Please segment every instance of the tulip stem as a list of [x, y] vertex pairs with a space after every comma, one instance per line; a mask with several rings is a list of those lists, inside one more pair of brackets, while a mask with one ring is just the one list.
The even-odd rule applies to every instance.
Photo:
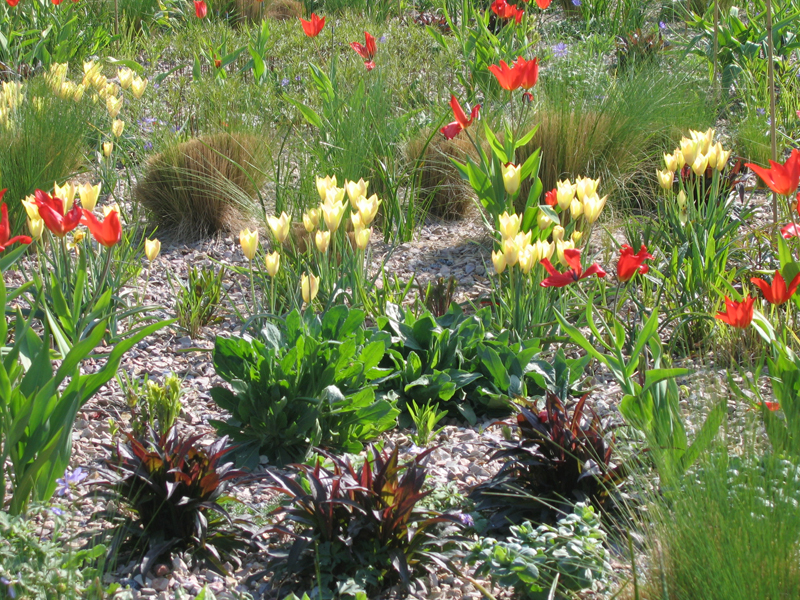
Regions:
[[[772, 9], [771, 0], [766, 0], [766, 35], [768, 55], [768, 87], [770, 103], [770, 132], [771, 152], [772, 160], [777, 161], [776, 120], [774, 69], [773, 30], [772, 21]], [[772, 197], [773, 225], [776, 230], [778, 226], [777, 193], [773, 192]]]
[[96, 288], [88, 308], [93, 307], [102, 292], [108, 273], [110, 269], [111, 259], [114, 247], [108, 247], [106, 250], [105, 260], [102, 273], [96, 285]]

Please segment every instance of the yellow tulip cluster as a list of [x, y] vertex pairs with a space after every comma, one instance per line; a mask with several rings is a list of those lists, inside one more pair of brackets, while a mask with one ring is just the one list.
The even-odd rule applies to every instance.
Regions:
[[361, 179], [357, 182], [346, 180], [343, 188], [338, 187], [336, 176], [326, 176], [322, 178], [317, 176], [316, 185], [321, 201], [319, 209], [311, 209], [303, 214], [303, 225], [309, 234], [319, 227], [320, 217], [325, 224], [327, 231], [318, 230], [315, 235], [315, 243], [318, 250], [324, 254], [328, 249], [332, 235], [338, 230], [347, 208], [346, 194], [349, 200], [351, 208], [351, 220], [354, 230], [354, 240], [358, 249], [366, 250], [372, 233], [371, 223], [376, 216], [381, 201], [374, 194], [367, 199], [368, 182]]
[[[569, 179], [557, 182], [556, 199], [558, 207], [565, 213], [568, 209], [573, 220], [583, 216], [588, 224], [593, 224], [599, 217], [605, 206], [608, 196], [599, 197], [598, 190], [600, 180], [579, 176], [573, 184]], [[541, 230], [547, 228], [540, 225]]]
[[[76, 195], [80, 198], [81, 207], [89, 211], [94, 211], [101, 188], [101, 183], [94, 186], [88, 183], [77, 186], [72, 182], [67, 182], [61, 186], [54, 182], [53, 195], [63, 200], [64, 214], [73, 208]], [[41, 218], [33, 195], [29, 195], [21, 201], [27, 214], [27, 223], [31, 236], [35, 240], [39, 240], [44, 230], [44, 223]]]
[[2, 88], [0, 88], [0, 124], [7, 129], [11, 129], [11, 114], [14, 110], [24, 99], [23, 84], [20, 82], [2, 82]]
[[709, 168], [722, 172], [727, 165], [731, 152], [724, 150], [719, 141], [714, 142], [715, 129], [710, 128], [705, 132], [690, 130], [689, 137], [683, 137], [679, 145], [672, 154], [663, 154], [665, 170], [656, 170], [657, 177], [660, 185], [664, 190], [672, 189], [675, 172], [681, 170], [687, 164], [698, 178]]
[[555, 248], [554, 244], [542, 240], [532, 241], [532, 232], [520, 232], [521, 219], [519, 215], [505, 213], [499, 217], [500, 225], [499, 229], [501, 236], [501, 249], [492, 253], [492, 261], [498, 274], [503, 273], [507, 268], [511, 269], [518, 264], [520, 269], [524, 274], [528, 274], [534, 266], [544, 258], [551, 258]]

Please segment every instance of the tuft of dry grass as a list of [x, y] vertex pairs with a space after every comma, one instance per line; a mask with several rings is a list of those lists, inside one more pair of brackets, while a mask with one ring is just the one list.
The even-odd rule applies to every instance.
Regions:
[[425, 148], [428, 135], [425, 131], [407, 143], [405, 151], [407, 159], [412, 162], [419, 160], [424, 151], [418, 196], [426, 206], [428, 214], [447, 220], [463, 219], [476, 198], [468, 181], [462, 179], [460, 174], [450, 159], [465, 161], [468, 155], [476, 159], [475, 149], [466, 138], [459, 136], [450, 141], [437, 134]]
[[182, 240], [195, 240], [220, 232], [235, 232], [251, 221], [257, 210], [255, 200], [266, 179], [262, 166], [268, 147], [264, 139], [256, 135], [223, 133], [200, 137], [170, 146], [149, 161], [144, 175], [135, 188], [133, 197], [149, 211], [160, 230]]

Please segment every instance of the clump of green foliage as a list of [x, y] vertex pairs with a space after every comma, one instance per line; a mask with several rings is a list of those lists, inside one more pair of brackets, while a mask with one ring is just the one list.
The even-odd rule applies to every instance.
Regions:
[[180, 285], [175, 302], [175, 308], [178, 325], [186, 331], [191, 338], [197, 337], [205, 326], [215, 321], [224, 295], [222, 281], [225, 271], [223, 266], [215, 273], [211, 267], [204, 267], [199, 270], [193, 266], [188, 274], [187, 285]]

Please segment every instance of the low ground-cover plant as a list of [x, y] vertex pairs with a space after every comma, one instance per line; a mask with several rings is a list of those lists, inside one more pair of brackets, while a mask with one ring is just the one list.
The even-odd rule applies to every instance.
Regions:
[[189, 271], [186, 285], [179, 284], [179, 289], [175, 297], [175, 311], [178, 325], [186, 331], [191, 338], [197, 337], [204, 327], [215, 321], [222, 306], [224, 292], [222, 283], [226, 268], [220, 267], [216, 272], [211, 268], [202, 267], [199, 271], [194, 265]]
[[497, 475], [476, 487], [470, 496], [476, 503], [476, 510], [487, 513], [489, 530], [505, 530], [509, 525], [528, 520], [538, 523], [553, 523], [572, 501], [589, 501], [600, 507], [607, 506], [616, 486], [626, 475], [627, 469], [624, 464], [615, 464], [611, 461], [613, 446], [607, 442], [599, 419], [595, 413], [587, 425], [583, 422], [588, 394], [580, 399], [570, 415], [556, 393], [548, 392], [544, 410], [535, 413], [535, 407], [521, 409], [517, 417], [519, 439], [499, 442], [499, 448], [492, 456], [492, 460], [503, 459], [503, 465]]
[[273, 465], [305, 460], [314, 445], [349, 452], [360, 452], [362, 443], [395, 426], [398, 412], [393, 402], [376, 394], [378, 384], [391, 372], [379, 366], [390, 343], [388, 334], [364, 330], [364, 312], [338, 305], [320, 317], [309, 311], [303, 314], [295, 310], [278, 324], [266, 324], [259, 339], [217, 337], [214, 352], [215, 370], [231, 387], [214, 387], [210, 393], [218, 405], [231, 413], [231, 418], [224, 422], [214, 422], [215, 427], [238, 444], [234, 452], [240, 465], [256, 466], [260, 455], [265, 455]]
[[101, 474], [105, 479], [97, 483], [101, 490], [100, 495], [129, 510], [129, 516], [106, 509], [98, 515], [115, 524], [110, 534], [108, 559], [120, 565], [131, 559], [137, 561], [137, 570], [145, 575], [156, 560], [174, 551], [188, 551], [193, 557], [205, 560], [220, 572], [226, 572], [225, 562], [236, 559], [238, 552], [246, 549], [252, 536], [245, 521], [240, 518], [232, 519], [220, 504], [231, 485], [244, 480], [245, 472], [234, 469], [234, 462], [226, 462], [229, 451], [227, 438], [221, 438], [205, 448], [197, 444], [201, 436], [182, 437], [174, 427], [160, 436], [150, 429], [149, 435], [140, 439], [127, 433], [128, 441], [111, 449], [113, 455], [106, 460]]
[[477, 563], [476, 576], [489, 575], [496, 585], [513, 588], [516, 597], [533, 600], [542, 600], [571, 597], [570, 593], [594, 589], [606, 579], [611, 572], [610, 555], [605, 546], [606, 535], [592, 506], [580, 503], [575, 506], [573, 511], [564, 513], [553, 526], [544, 524], [537, 526], [527, 521], [519, 525], [511, 527], [509, 536], [503, 540], [486, 537], [478, 540], [468, 558], [470, 563]]
[[408, 591], [426, 592], [420, 576], [427, 570], [448, 566], [448, 551], [454, 550], [454, 539], [440, 530], [439, 524], [449, 525], [452, 530], [460, 524], [458, 517], [420, 508], [417, 504], [431, 492], [423, 490], [427, 472], [419, 463], [430, 451], [423, 452], [404, 465], [400, 465], [397, 448], [389, 455], [371, 447], [358, 469], [349, 460], [327, 455], [332, 467], [324, 467], [319, 458], [314, 466], [294, 465], [295, 476], [268, 472], [276, 484], [272, 488], [288, 497], [288, 504], [278, 510], [286, 515], [287, 526], [275, 527], [275, 533], [289, 533], [296, 538], [290, 548], [274, 553], [269, 565], [284, 577], [291, 575], [301, 584], [309, 584], [316, 578], [320, 598], [336, 591], [346, 597], [365, 592], [370, 596], [399, 583]]

